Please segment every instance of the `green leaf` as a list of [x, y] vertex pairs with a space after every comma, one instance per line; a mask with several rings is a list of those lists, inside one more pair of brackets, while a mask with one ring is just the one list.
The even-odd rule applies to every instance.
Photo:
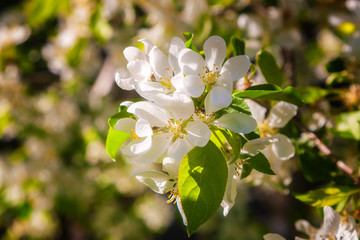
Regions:
[[238, 113], [238, 112], [250, 115], [251, 117], [251, 113], [250, 109], [244, 99], [239, 97], [234, 94], [232, 96], [232, 103], [227, 107], [220, 110], [216, 112], [216, 117], [219, 118], [225, 114], [230, 113]]
[[122, 110], [122, 111], [115, 114], [108, 119], [108, 123], [111, 129], [112, 127], [112, 130], [115, 126], [118, 120], [124, 118], [134, 118], [134, 116], [126, 111], [126, 109]]
[[244, 164], [243, 163], [242, 168], [243, 166], [241, 174], [240, 179], [244, 179], [250, 175], [252, 171], [253, 168], [248, 164]]
[[182, 33], [186, 41], [185, 43], [186, 47], [191, 49], [195, 51], [196, 52], [198, 52], [198, 50], [193, 43], [194, 34], [189, 32], [185, 32], [183, 33]]
[[66, 55], [69, 66], [73, 67], [77, 67], [80, 63], [82, 58], [82, 54], [88, 42], [88, 40], [84, 38], [80, 38], [74, 46], [68, 51]]
[[117, 153], [122, 144], [130, 137], [130, 134], [128, 133], [117, 130], [115, 130], [112, 128], [110, 128], [108, 132], [107, 138], [106, 141], [106, 151], [110, 157], [114, 160], [116, 160]]
[[32, 0], [27, 2], [26, 9], [27, 21], [29, 25], [33, 27], [41, 24], [52, 18], [56, 18], [59, 12], [64, 12], [64, 10], [68, 9], [69, 3], [69, 1], [67, 0], [60, 1], [56, 0]]
[[259, 153], [255, 156], [250, 158], [249, 162], [251, 167], [256, 170], [263, 173], [271, 175], [275, 175], [275, 174], [271, 168], [271, 166], [269, 162], [265, 156], [261, 153]]
[[338, 57], [328, 62], [325, 67], [329, 74], [330, 73], [340, 72], [346, 69], [346, 63], [344, 58]]
[[233, 49], [233, 55], [236, 56], [241, 55], [245, 55], [245, 42], [242, 40], [234, 36], [231, 39], [231, 41]]
[[300, 107], [304, 105], [303, 101], [300, 95], [296, 90], [296, 89], [290, 86], [289, 86], [283, 90], [279, 87], [275, 85], [269, 84], [263, 84], [261, 85], [257, 85], [250, 87], [243, 91], [241, 91], [234, 93], [235, 98], [236, 97], [243, 98], [260, 99], [271, 100], [283, 101], [291, 103]]
[[356, 193], [360, 193], [360, 189], [354, 189], [347, 187], [326, 187], [328, 188], [324, 188], [310, 191], [304, 194], [302, 194], [294, 193], [295, 198], [296, 198], [301, 201], [312, 206], [317, 207], [332, 206], [344, 201], [350, 196]]
[[103, 43], [104, 42], [108, 40], [112, 35], [113, 31], [111, 26], [108, 21], [102, 13], [102, 9], [99, 3], [96, 9], [96, 10], [91, 17], [89, 27], [93, 34], [96, 39]]
[[226, 161], [221, 152], [213, 142], [209, 141], [205, 147], [196, 147], [188, 153], [186, 157], [182, 160], [179, 171], [179, 176], [178, 180], [180, 197], [182, 205], [187, 221], [187, 231], [189, 236], [197, 230], [201, 224], [205, 223], [217, 210], [223, 198], [226, 186], [228, 171]]
[[316, 102], [324, 97], [329, 94], [329, 91], [319, 87], [307, 87], [305, 88], [297, 88], [297, 89], [299, 93], [302, 97], [303, 101], [307, 104], [311, 104]]
[[270, 84], [275, 84], [280, 86], [283, 84], [284, 80], [284, 76], [282, 72], [276, 63], [274, 56], [269, 52], [265, 50], [262, 50], [261, 52], [257, 54], [256, 58], [256, 62], [260, 70], [266, 81]]
[[354, 112], [349, 112], [341, 114], [337, 117], [337, 124], [335, 129], [335, 133], [340, 136], [342, 137], [351, 139], [359, 141], [360, 139], [360, 111], [352, 111]]

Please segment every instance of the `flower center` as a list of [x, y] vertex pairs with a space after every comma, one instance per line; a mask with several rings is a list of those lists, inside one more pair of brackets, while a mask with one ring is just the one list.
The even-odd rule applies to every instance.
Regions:
[[176, 202], [178, 200], [176, 200], [179, 195], [178, 189], [176, 188], [177, 189], [173, 188], [175, 189], [171, 190], [168, 196], [169, 201], [168, 199], [167, 202], [168, 203], [174, 202], [172, 203], [176, 204]]
[[204, 83], [208, 85], [212, 85], [216, 83], [217, 79], [221, 76], [219, 72], [210, 71], [206, 73], [205, 73], [202, 78]]
[[169, 123], [169, 127], [168, 128], [169, 130], [173, 135], [172, 141], [174, 141], [178, 138], [183, 138], [186, 133], [184, 129], [183, 124], [181, 122], [174, 119], [170, 119], [168, 123]]
[[260, 134], [260, 137], [272, 136], [273, 135], [277, 133], [278, 133], [278, 129], [276, 128], [271, 128], [269, 125], [268, 121], [264, 121], [260, 123], [259, 122], [258, 126]]
[[130, 137], [133, 141], [134, 140], [140, 139], [139, 135], [138, 137], [134, 129], [131, 129], [130, 131], [131, 133]]

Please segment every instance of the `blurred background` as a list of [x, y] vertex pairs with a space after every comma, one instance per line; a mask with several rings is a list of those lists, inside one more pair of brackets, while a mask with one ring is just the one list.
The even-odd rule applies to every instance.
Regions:
[[[147, 38], [167, 53], [170, 40], [173, 36], [181, 37], [182, 31], [195, 33], [194, 43], [200, 50], [204, 41], [211, 35], [219, 35], [229, 43], [231, 36], [235, 35], [246, 41], [246, 53], [254, 61], [257, 51], [264, 47], [273, 53], [291, 85], [304, 88], [314, 86], [318, 91], [306, 96], [306, 105], [301, 115], [308, 126], [324, 135], [325, 122], [331, 124], [332, 111], [359, 110], [360, 86], [358, 80], [360, 45], [360, 6], [357, 0], [238, 0], [183, 0], [6, 0], [0, 2], [0, 239], [188, 239], [175, 205], [166, 203], [167, 196], [159, 195], [129, 177], [135, 166], [121, 160], [114, 163], [106, 153], [105, 144], [108, 128], [107, 119], [116, 112], [120, 102], [138, 97], [134, 92], [121, 90], [114, 81], [114, 72], [126, 67], [127, 63], [122, 53], [126, 46], [144, 47], [137, 40]], [[255, 172], [246, 180], [239, 182], [236, 204], [227, 217], [223, 218], [221, 210], [189, 239], [261, 239], [265, 233], [276, 232], [291, 240], [300, 233], [295, 232], [294, 222], [302, 217], [319, 226], [322, 220], [313, 209], [294, 199], [289, 191], [301, 192], [321, 185], [322, 171], [305, 176], [299, 172], [304, 162], [318, 156], [312, 145], [305, 145], [306, 139], [291, 123], [284, 131], [304, 150], [281, 166], [281, 174], [272, 179]], [[356, 142], [328, 141], [334, 144], [351, 146], [352, 151], [341, 152], [343, 158], [355, 159], [359, 155]], [[323, 100], [321, 89], [338, 89], [334, 98]], [[316, 112], [319, 120], [313, 121]], [[240, 81], [236, 87], [243, 87]]]

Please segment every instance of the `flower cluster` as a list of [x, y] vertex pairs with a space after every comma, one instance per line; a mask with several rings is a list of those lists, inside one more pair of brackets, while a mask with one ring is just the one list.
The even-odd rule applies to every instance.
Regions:
[[229, 106], [232, 102], [233, 82], [244, 76], [248, 71], [250, 64], [249, 58], [244, 55], [232, 57], [224, 62], [226, 55], [226, 43], [221, 37], [211, 36], [204, 44], [204, 51], [205, 59], [198, 53], [186, 47], [184, 42], [176, 36], [171, 40], [168, 57], [160, 49], [147, 39], [139, 40], [144, 44], [145, 52], [135, 47], [129, 47], [124, 50], [125, 57], [128, 61], [127, 70], [116, 73], [116, 82], [122, 89], [131, 90], [135, 89], [138, 94], [148, 101], [133, 102], [126, 102], [127, 112], [133, 114], [134, 118], [125, 118], [119, 119], [114, 128], [127, 133], [131, 136], [120, 148], [121, 152], [124, 157], [141, 164], [156, 162], [162, 163], [163, 172], [152, 170], [139, 170], [133, 174], [137, 179], [151, 188], [158, 193], [170, 193], [177, 197], [177, 188], [176, 183], [179, 165], [184, 156], [195, 147], [204, 147], [208, 142], [211, 136], [211, 130], [218, 129], [228, 129], [237, 133], [249, 133], [256, 128], [256, 121], [250, 116], [241, 112], [227, 113], [218, 118], [216, 112]]

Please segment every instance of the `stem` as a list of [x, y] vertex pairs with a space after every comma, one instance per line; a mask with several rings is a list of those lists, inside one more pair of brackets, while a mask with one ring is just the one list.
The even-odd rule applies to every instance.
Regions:
[[360, 185], [360, 176], [354, 176], [354, 170], [349, 166], [341, 160], [338, 160], [332, 153], [328, 146], [325, 145], [317, 136], [317, 135], [312, 132], [303, 125], [300, 121], [294, 120], [295, 124], [304, 132], [307, 133], [314, 142], [316, 146], [320, 151], [321, 152], [332, 160], [342, 172], [348, 176], [353, 180], [356, 185]]

